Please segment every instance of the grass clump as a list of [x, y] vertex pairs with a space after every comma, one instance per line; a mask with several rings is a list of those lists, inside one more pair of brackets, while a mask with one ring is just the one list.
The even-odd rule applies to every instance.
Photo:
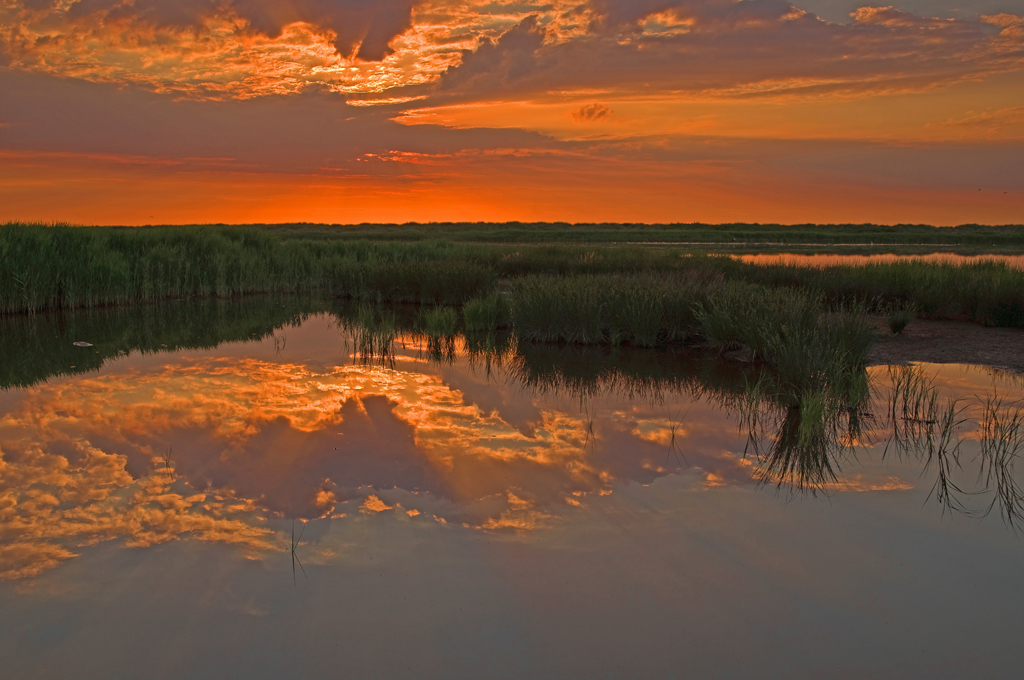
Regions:
[[386, 365], [393, 364], [395, 355], [394, 344], [398, 334], [396, 319], [393, 311], [379, 308], [369, 305], [361, 305], [357, 314], [356, 323], [347, 326], [352, 335], [355, 348], [355, 358], [364, 363], [378, 363]]
[[422, 326], [426, 335], [433, 338], [452, 337], [457, 334], [459, 327], [459, 316], [455, 309], [450, 307], [438, 307], [429, 310], [423, 314]]
[[885, 321], [892, 334], [901, 334], [909, 324], [916, 317], [916, 306], [912, 304], [902, 303], [891, 303], [886, 310], [885, 315]]
[[778, 394], [790, 395], [793, 400], [805, 393], [826, 390], [845, 395], [853, 402], [857, 392], [864, 390], [863, 381], [854, 378], [863, 371], [873, 334], [862, 310], [828, 311], [819, 298], [805, 291], [767, 288], [739, 283], [729, 283], [710, 291], [706, 301], [697, 307], [697, 319], [707, 343], [723, 350], [747, 348], [754, 360], [762, 361], [772, 368]]
[[456, 352], [455, 340], [459, 329], [459, 315], [453, 307], [436, 307], [424, 313], [421, 319], [421, 326], [428, 341], [428, 351], [432, 359], [439, 362], [450, 363], [455, 360]]
[[462, 309], [464, 325], [467, 332], [472, 333], [493, 331], [505, 327], [509, 324], [510, 316], [509, 304], [504, 296], [496, 291], [486, 296], [476, 297], [466, 302]]
[[1018, 482], [1014, 465], [1024, 450], [1024, 407], [1019, 403], [1005, 404], [1003, 400], [992, 394], [984, 403], [981, 424], [981, 469], [979, 477], [984, 479], [986, 487], [994, 490], [992, 501], [983, 514], [987, 515], [997, 507], [1004, 522], [1016, 529], [1024, 513], [1024, 490]]
[[695, 305], [706, 293], [706, 285], [692, 277], [678, 276], [666, 277], [649, 274], [630, 275], [534, 276], [517, 280], [511, 287], [510, 303], [512, 324], [518, 337], [524, 340], [586, 344], [630, 345], [644, 347], [682, 342], [693, 336], [697, 330]]

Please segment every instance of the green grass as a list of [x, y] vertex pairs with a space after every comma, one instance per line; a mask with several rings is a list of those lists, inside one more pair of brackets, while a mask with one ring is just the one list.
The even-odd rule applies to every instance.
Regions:
[[507, 299], [500, 292], [494, 292], [488, 295], [474, 298], [466, 302], [462, 309], [465, 330], [471, 333], [492, 331], [507, 327], [510, 321], [510, 311]]
[[602, 223], [589, 224], [508, 222], [504, 223], [431, 223], [332, 225], [324, 224], [298, 224], [252, 225], [252, 227], [287, 239], [320, 240], [430, 241], [439, 240], [484, 243], [622, 243], [634, 242], [655, 243], [786, 245], [811, 244], [905, 244], [1007, 246], [1024, 246], [1024, 227], [1017, 225], [993, 226], [965, 225], [950, 228], [916, 225], [837, 224], [833, 225], [723, 224], [679, 223], [672, 224]]
[[916, 315], [916, 307], [912, 304], [891, 303], [885, 311], [885, 321], [892, 334], [901, 334], [913, 319]]
[[451, 307], [433, 307], [422, 314], [420, 325], [423, 333], [427, 336], [429, 356], [435, 361], [447, 363], [454, 361], [456, 354], [456, 336], [459, 332], [460, 322], [460, 317], [457, 311]]
[[0, 314], [202, 296], [230, 297], [244, 294], [316, 291], [343, 297], [376, 301], [443, 304], [459, 303], [494, 287], [496, 276], [492, 268], [478, 264], [450, 244], [399, 244], [283, 242], [268, 233], [255, 230], [186, 228], [138, 231], [8, 225], [0, 228]]
[[395, 313], [391, 310], [365, 304], [361, 304], [358, 309], [355, 321], [343, 319], [342, 326], [351, 334], [354, 345], [356, 359], [363, 363], [377, 363], [391, 366], [394, 362], [394, 344], [399, 332]]
[[[693, 301], [708, 284], [717, 281], [743, 282], [771, 289], [799, 289], [830, 306], [857, 306], [880, 315], [897, 304], [914, 308], [922, 318], [970, 319], [987, 325], [1024, 328], [1024, 272], [993, 261], [961, 265], [901, 261], [893, 263], [819, 268], [744, 263], [727, 257], [692, 254], [687, 248], [523, 243], [462, 243], [451, 240], [389, 241], [282, 238], [282, 230], [200, 227], [131, 229], [52, 227], [10, 224], [0, 228], [0, 314], [130, 303], [198, 296], [231, 297], [256, 293], [315, 292], [374, 303], [461, 304], [477, 299], [462, 316], [471, 326], [503, 325], [503, 310], [480, 306], [500, 289], [519, 296], [519, 326], [538, 338], [588, 342], [598, 339], [641, 346], [683, 341], [691, 334]], [[530, 289], [553, 275], [572, 280], [556, 289], [565, 299], [559, 304], [551, 291]], [[557, 313], [564, 317], [559, 330], [533, 321]], [[971, 229], [963, 234], [1017, 234], [1013, 229]], [[589, 282], [613, 289], [581, 290]]]
[[708, 284], [691, 275], [631, 274], [550, 276], [530, 276], [513, 281], [510, 286], [511, 321], [517, 335], [522, 339], [545, 342], [566, 342], [586, 344], [629, 344], [642, 347], [683, 342], [698, 332], [697, 306], [707, 295]]

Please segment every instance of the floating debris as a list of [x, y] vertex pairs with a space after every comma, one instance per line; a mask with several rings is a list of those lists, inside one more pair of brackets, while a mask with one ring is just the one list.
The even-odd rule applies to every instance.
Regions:
[[72, 344], [77, 347], [93, 347], [92, 343], [87, 342], [83, 341], [77, 341]]

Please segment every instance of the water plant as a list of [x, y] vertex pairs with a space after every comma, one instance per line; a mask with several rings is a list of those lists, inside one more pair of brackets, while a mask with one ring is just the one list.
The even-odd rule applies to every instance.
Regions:
[[428, 350], [432, 359], [439, 362], [450, 363], [454, 360], [456, 353], [455, 341], [459, 326], [459, 315], [453, 307], [435, 307], [424, 312], [421, 319], [421, 326], [428, 341]]
[[900, 334], [916, 316], [916, 306], [913, 304], [895, 302], [889, 304], [885, 311], [885, 321], [892, 334]]
[[467, 332], [481, 332], [494, 331], [507, 326], [510, 319], [510, 310], [506, 297], [499, 292], [495, 291], [488, 295], [473, 298], [467, 301], [462, 308], [464, 326]]
[[979, 479], [983, 479], [986, 487], [994, 491], [992, 501], [983, 514], [988, 515], [998, 506], [1000, 517], [1015, 529], [1024, 513], [1024, 492], [1017, 480], [1015, 472], [1015, 463], [1024, 450], [1024, 406], [1018, 403], [1007, 404], [993, 393], [984, 402], [981, 422], [980, 459]]
[[933, 498], [947, 511], [967, 512], [963, 500], [964, 492], [954, 478], [955, 473], [962, 468], [960, 457], [962, 443], [956, 433], [968, 420], [963, 416], [968, 406], [955, 398], [948, 398], [942, 405], [938, 388], [932, 379], [926, 376], [921, 368], [916, 366], [897, 366], [889, 368], [890, 389], [887, 408], [890, 432], [883, 456], [891, 449], [901, 458], [911, 454], [923, 461], [925, 471], [935, 466], [936, 478], [928, 498]]
[[936, 480], [928, 498], [934, 498], [944, 510], [964, 512], [965, 507], [961, 498], [964, 492], [953, 479], [954, 471], [961, 469], [960, 452], [960, 443], [955, 432], [967, 421], [962, 415], [966, 407], [957, 399], [951, 397], [940, 412], [935, 427], [926, 427], [924, 445], [921, 447], [925, 455], [925, 471], [934, 463], [937, 470]]
[[658, 276], [643, 274], [624, 274], [564, 276], [529, 276], [513, 282], [510, 287], [511, 324], [519, 338], [533, 341], [590, 344], [630, 345], [644, 347], [683, 342], [696, 336], [698, 328], [694, 306], [706, 295], [707, 285], [691, 276]]
[[[302, 230], [226, 227], [97, 228], [16, 224], [0, 225], [0, 314], [200, 296], [230, 297], [254, 293], [316, 291], [359, 300], [432, 304], [460, 304], [490, 295], [499, 285], [539, 276], [580, 278], [614, 276], [618, 280], [590, 279], [592, 283], [613, 284], [616, 289], [599, 291], [602, 331], [610, 340], [642, 345], [682, 341], [692, 328], [693, 294], [716, 282], [742, 282], [768, 288], [806, 291], [813, 298], [847, 307], [858, 301], [883, 314], [889, 305], [905, 305], [930, 318], [968, 318], [991, 326], [1024, 327], [1024, 272], [993, 260], [961, 265], [906, 261], [858, 266], [802, 267], [793, 265], [744, 263], [725, 256], [708, 256], [677, 247], [604, 246], [515, 242], [512, 229], [509, 242], [501, 243], [499, 231], [489, 243], [440, 240], [463, 232], [440, 230], [437, 237], [404, 242], [373, 240], [371, 231], [337, 230], [350, 236], [298, 238]], [[589, 316], [583, 314], [576, 332], [564, 323], [562, 335], [590, 337]], [[525, 229], [538, 237], [562, 232], [549, 227]], [[363, 240], [351, 240], [351, 234], [363, 234]]]
[[291, 527], [290, 548], [290, 553], [292, 565], [293, 577], [293, 586], [297, 585], [296, 570], [295, 568], [297, 564], [307, 581], [309, 580], [297, 552], [302, 540], [306, 526], [305, 522], [302, 523], [301, 529], [298, 537], [295, 536], [295, 523], [293, 519]]
[[395, 356], [394, 343], [397, 337], [397, 329], [394, 311], [363, 304], [358, 308], [357, 323], [346, 325], [347, 330], [351, 333], [355, 347], [354, 358], [364, 363], [377, 363], [383, 365], [393, 365]]

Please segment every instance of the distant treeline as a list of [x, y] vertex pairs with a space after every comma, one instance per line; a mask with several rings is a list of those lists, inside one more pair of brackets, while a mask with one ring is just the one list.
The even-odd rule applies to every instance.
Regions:
[[999, 326], [1024, 327], [1024, 272], [996, 262], [955, 265], [904, 261], [891, 263], [819, 268], [744, 263], [725, 256], [695, 255], [680, 247], [602, 246], [573, 244], [490, 244], [435, 240], [412, 242], [295, 239], [283, 238], [267, 229], [192, 227], [133, 229], [96, 228], [7, 224], [0, 227], [0, 314], [205, 296], [226, 297], [257, 293], [315, 293], [375, 302], [406, 302], [424, 304], [460, 304], [509, 288], [525, 277], [587, 277], [586, 282], [571, 286], [634, 287], [622, 275], [638, 275], [668, 281], [734, 282], [804, 290], [832, 305], [857, 305], [877, 311], [895, 305], [913, 305], [920, 314], [936, 318], [962, 318]]
[[678, 223], [668, 224], [612, 223], [579, 224], [567, 223], [482, 223], [424, 223], [335, 225], [300, 223], [245, 226], [266, 231], [287, 239], [402, 241], [446, 240], [464, 242], [499, 243], [660, 243], [777, 245], [922, 245], [967, 246], [990, 248], [1024, 246], [1024, 225], [987, 226], [970, 224], [953, 227], [939, 227], [924, 225], [824, 224], [722, 224]]

